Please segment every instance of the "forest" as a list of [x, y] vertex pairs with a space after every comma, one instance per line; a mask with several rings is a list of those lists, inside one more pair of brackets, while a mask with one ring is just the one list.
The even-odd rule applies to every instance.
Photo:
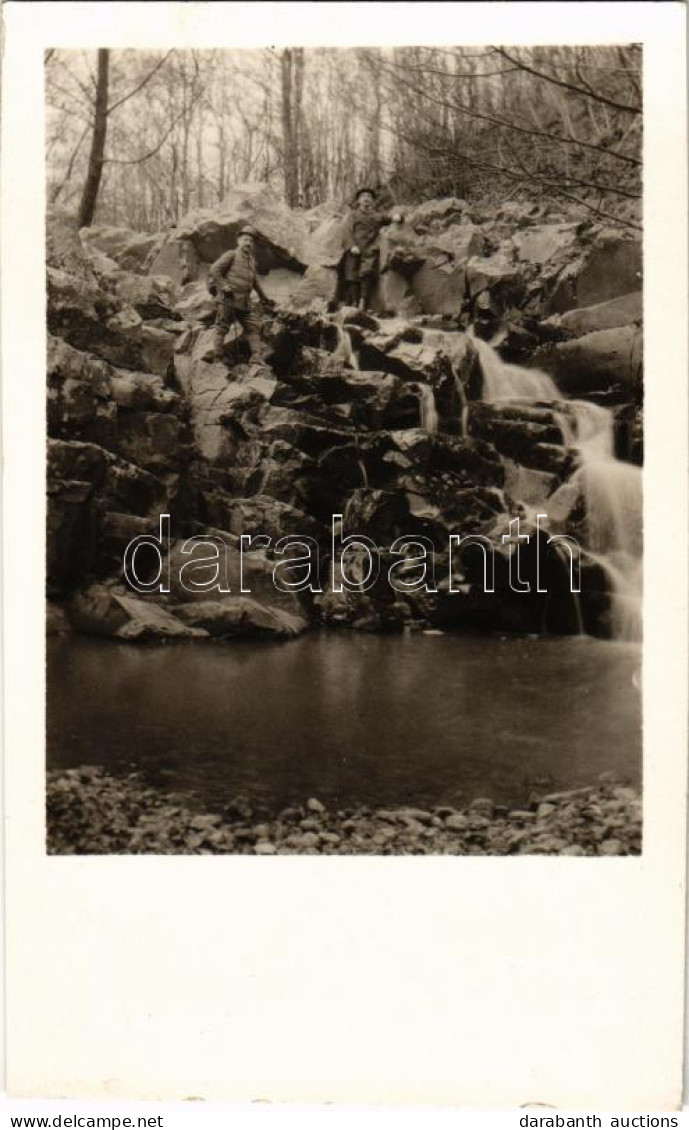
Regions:
[[564, 47], [514, 47], [270, 48], [248, 51], [174, 49], [166, 52], [100, 49], [96, 52], [55, 49], [45, 52], [47, 203], [77, 214], [81, 228], [98, 222], [152, 232], [174, 226], [190, 209], [216, 207], [236, 183], [261, 182], [293, 208], [311, 209], [329, 201], [346, 201], [362, 183], [384, 188], [400, 204], [453, 195], [487, 205], [507, 199], [572, 203], [612, 224], [641, 228], [642, 50], [637, 45]]

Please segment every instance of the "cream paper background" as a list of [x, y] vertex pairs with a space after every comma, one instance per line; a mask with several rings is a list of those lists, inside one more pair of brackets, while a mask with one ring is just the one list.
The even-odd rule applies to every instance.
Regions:
[[[687, 224], [683, 6], [678, 4], [32, 4], [5, 4], [3, 129], [2, 352], [6, 468], [4, 562], [7, 849], [8, 1090], [14, 1095], [454, 1104], [495, 1109], [539, 1101], [565, 1109], [670, 1109], [681, 1101], [686, 675], [686, 246]], [[646, 446], [645, 838], [642, 858], [50, 858], [44, 854], [44, 429], [45, 407], [43, 87], [42, 54], [45, 47], [192, 47], [401, 43], [629, 43], [645, 44]]]

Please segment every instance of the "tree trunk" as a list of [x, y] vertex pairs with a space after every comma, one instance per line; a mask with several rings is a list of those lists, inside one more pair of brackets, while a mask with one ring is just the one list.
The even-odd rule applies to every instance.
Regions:
[[87, 176], [78, 211], [78, 227], [90, 226], [93, 221], [102, 174], [107, 128], [109, 68], [109, 49], [98, 49], [98, 72], [95, 105], [95, 116], [91, 147], [89, 156]]
[[294, 164], [294, 189], [295, 205], [303, 207], [303, 155], [302, 151], [303, 141], [303, 111], [302, 107], [303, 95], [304, 60], [304, 48], [295, 48], [295, 71], [293, 117], [293, 143], [295, 159]]
[[292, 50], [286, 47], [282, 52], [281, 61], [283, 156], [283, 164], [286, 202], [291, 207], [296, 206], [297, 182], [297, 170], [296, 165], [297, 157], [294, 143], [292, 101]]

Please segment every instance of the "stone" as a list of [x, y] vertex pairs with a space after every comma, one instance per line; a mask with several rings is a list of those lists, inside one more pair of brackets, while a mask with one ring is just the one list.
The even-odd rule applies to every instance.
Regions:
[[416, 230], [420, 232], [446, 229], [450, 225], [455, 225], [469, 215], [469, 204], [463, 199], [453, 196], [430, 200], [416, 206], [406, 213], [405, 219], [407, 224]]
[[323, 309], [335, 299], [338, 285], [337, 271], [333, 268], [317, 264], [309, 267], [305, 272], [288, 300], [290, 307], [296, 310], [305, 310], [313, 307]]
[[293, 840], [297, 846], [305, 848], [314, 848], [318, 846], [320, 842], [320, 834], [313, 832], [307, 832]]
[[453, 831], [466, 831], [469, 827], [469, 822], [466, 816], [461, 814], [455, 813], [445, 818], [445, 827]]
[[191, 240], [202, 262], [211, 263], [227, 250], [236, 246], [237, 235], [241, 227], [249, 223], [257, 233], [256, 246], [256, 258], [260, 269], [283, 267], [300, 269], [309, 265], [309, 246], [311, 235], [308, 225], [302, 213], [292, 210], [262, 184], [245, 183], [233, 186], [220, 205], [212, 209], [196, 209], [184, 216], [177, 225], [175, 236], [177, 240]]
[[562, 313], [573, 309], [595, 305], [640, 289], [642, 278], [642, 248], [640, 234], [610, 229], [603, 229], [597, 233], [591, 245], [575, 260], [567, 265], [557, 278], [546, 303], [546, 313]]
[[204, 634], [217, 638], [232, 638], [254, 636], [288, 637], [298, 635], [309, 627], [306, 618], [243, 596], [224, 595], [220, 600], [209, 599], [175, 607], [175, 614], [183, 623], [202, 630]]
[[537, 815], [538, 819], [546, 818], [558, 810], [557, 809], [556, 805], [548, 803], [540, 803], [537, 809]]
[[485, 818], [492, 821], [494, 814], [494, 803], [488, 798], [476, 798], [469, 804], [469, 812]]
[[643, 292], [639, 290], [591, 306], [570, 310], [562, 314], [552, 316], [545, 320], [545, 325], [556, 327], [575, 337], [579, 337], [595, 331], [615, 328], [641, 323], [643, 315]]
[[175, 352], [175, 339], [174, 335], [164, 330], [145, 324], [141, 326], [141, 337], [143, 367], [160, 376], [166, 376], [171, 368]]
[[620, 840], [616, 839], [606, 839], [598, 845], [598, 854], [605, 856], [614, 856], [626, 854], [624, 846]]
[[510, 820], [519, 822], [520, 823], [533, 823], [536, 819], [536, 815], [534, 812], [527, 810], [515, 810], [510, 811], [509, 816]]
[[620, 786], [613, 788], [612, 795], [618, 800], [629, 802], [634, 802], [638, 801], [638, 792], [634, 788], [622, 786]]
[[465, 272], [463, 267], [456, 264], [452, 257], [440, 254], [428, 258], [414, 275], [412, 281], [412, 291], [424, 314], [444, 314], [457, 316], [461, 310], [465, 292]]
[[307, 801], [306, 806], [309, 811], [324, 815], [327, 811], [325, 806], [316, 798], [311, 797]]
[[151, 602], [138, 599], [99, 585], [93, 585], [74, 597], [69, 606], [70, 621], [78, 630], [88, 634], [108, 636], [131, 642], [139, 642], [154, 639], [197, 639], [207, 637], [208, 633], [200, 629], [187, 626], [165, 609]]
[[596, 331], [572, 340], [544, 345], [534, 354], [533, 363], [553, 376], [561, 390], [569, 396], [580, 396], [601, 391], [618, 397], [641, 391], [643, 376], [643, 331], [634, 324], [621, 327]]
[[522, 230], [515, 233], [512, 238], [513, 242], [516, 247], [518, 258], [541, 267], [563, 251], [572, 247], [576, 243], [577, 235], [575, 224], [553, 224], [539, 226]]
[[277, 854], [277, 847], [272, 843], [266, 840], [261, 840], [255, 844], [254, 851], [256, 855], [273, 855]]
[[162, 233], [137, 232], [121, 227], [102, 225], [94, 225], [80, 229], [79, 238], [86, 249], [94, 248], [103, 253], [123, 268], [132, 271], [143, 271], [147, 260], [160, 245], [164, 238]]
[[174, 306], [175, 312], [183, 319], [188, 322], [208, 322], [215, 319], [216, 301], [208, 290], [205, 281], [191, 281], [181, 289]]
[[46, 635], [50, 636], [64, 634], [73, 631], [73, 627], [69, 620], [65, 608], [52, 601], [48, 600], [46, 603]]
[[81, 244], [76, 217], [66, 211], [50, 207], [46, 214], [46, 262], [48, 266], [73, 276], [89, 284], [95, 283], [94, 273]]
[[236, 366], [229, 381], [225, 365], [218, 363], [208, 363], [203, 359], [212, 342], [212, 330], [199, 338], [191, 354], [174, 356], [174, 368], [189, 405], [191, 426], [197, 448], [201, 455], [211, 462], [230, 464], [235, 460], [236, 446], [232, 431], [225, 426], [227, 419], [270, 400], [277, 385], [271, 373], [257, 366]]
[[503, 252], [495, 255], [485, 257], [475, 256], [468, 261], [466, 268], [466, 280], [469, 297], [474, 297], [482, 291], [499, 285], [503, 287], [515, 287], [520, 277], [519, 266], [509, 260]]
[[304, 831], [312, 831], [319, 832], [321, 829], [321, 825], [320, 821], [312, 817], [305, 817], [299, 821], [300, 828]]

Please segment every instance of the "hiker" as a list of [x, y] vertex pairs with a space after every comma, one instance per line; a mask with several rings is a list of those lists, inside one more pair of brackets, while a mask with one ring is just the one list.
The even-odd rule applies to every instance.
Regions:
[[342, 297], [346, 305], [360, 305], [364, 309], [370, 308], [377, 285], [380, 271], [379, 233], [382, 228], [394, 222], [402, 222], [402, 216], [398, 213], [389, 214], [375, 211], [376, 197], [374, 191], [366, 187], [358, 190], [355, 197], [355, 204], [344, 226], [343, 233], [346, 248], [342, 263]]
[[237, 249], [225, 252], [210, 266], [207, 282], [209, 291], [216, 299], [216, 314], [213, 351], [216, 362], [223, 359], [224, 340], [231, 324], [235, 319], [241, 323], [252, 358], [263, 359], [264, 347], [261, 341], [259, 322], [251, 307], [251, 290], [255, 290], [265, 309], [275, 309], [275, 303], [267, 297], [258, 280], [254, 255], [254, 230], [247, 226], [240, 230], [237, 242]]

